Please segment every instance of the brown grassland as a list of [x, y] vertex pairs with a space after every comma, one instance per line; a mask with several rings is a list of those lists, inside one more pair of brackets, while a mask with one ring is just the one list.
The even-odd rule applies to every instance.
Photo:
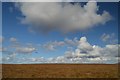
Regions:
[[3, 78], [118, 78], [118, 65], [116, 64], [3, 64], [2, 67], [2, 74]]

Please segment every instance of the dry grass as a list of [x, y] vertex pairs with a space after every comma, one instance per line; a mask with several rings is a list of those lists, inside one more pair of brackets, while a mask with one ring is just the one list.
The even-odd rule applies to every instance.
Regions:
[[2, 71], [3, 78], [117, 78], [118, 76], [118, 66], [117, 64], [111, 65], [113, 64], [106, 65], [108, 64], [3, 64], [2, 67], [3, 73]]

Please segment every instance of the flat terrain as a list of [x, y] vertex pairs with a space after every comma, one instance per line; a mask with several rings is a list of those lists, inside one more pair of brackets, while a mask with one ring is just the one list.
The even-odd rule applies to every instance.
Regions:
[[3, 64], [2, 67], [3, 72], [2, 70], [3, 79], [4, 78], [117, 78], [118, 76], [118, 65], [116, 64]]

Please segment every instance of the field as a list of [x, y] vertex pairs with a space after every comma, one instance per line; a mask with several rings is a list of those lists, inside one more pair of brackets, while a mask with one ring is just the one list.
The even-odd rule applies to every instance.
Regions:
[[118, 76], [118, 65], [116, 64], [3, 64], [2, 67], [3, 72], [2, 70], [3, 79], [4, 78], [117, 78]]

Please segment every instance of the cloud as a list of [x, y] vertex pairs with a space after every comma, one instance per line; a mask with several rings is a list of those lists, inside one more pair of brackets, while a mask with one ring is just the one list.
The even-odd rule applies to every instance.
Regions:
[[[117, 63], [118, 61], [118, 56], [119, 58], [118, 53], [118, 49], [119, 51], [118, 46], [120, 45], [116, 44], [112, 44], [106, 45], [103, 47], [101, 47], [97, 45], [92, 45], [88, 42], [86, 37], [84, 36], [85, 37], [81, 37], [80, 40], [76, 39], [75, 38], [77, 45], [75, 46], [77, 46], [73, 51], [72, 49], [65, 51], [65, 52], [63, 56], [59, 56], [54, 58], [49, 58], [45, 59], [45, 63]], [[72, 40], [73, 39], [69, 39], [68, 42], [71, 41], [69, 42], [73, 42], [74, 39]], [[66, 40], [64, 42], [66, 45]], [[70, 44], [69, 46], [71, 46]]]
[[65, 38], [64, 41], [51, 41], [46, 43], [42, 45], [43, 48], [50, 51], [53, 51], [60, 47], [68, 46], [70, 48], [69, 46], [74, 47], [72, 46], [77, 46], [79, 41], [78, 40], [76, 37], [73, 39], [71, 39]]
[[19, 40], [13, 37], [12, 37], [8, 40], [12, 43], [10, 45], [3, 47], [0, 48], [0, 51], [4, 52], [3, 51], [5, 52], [3, 53], [7, 53], [12, 52], [17, 54], [26, 53], [31, 53], [35, 51], [36, 51], [38, 46], [36, 45], [31, 44], [33, 43], [22, 43], [18, 41]]
[[114, 33], [110, 34], [108, 34], [104, 33], [103, 35], [102, 33], [101, 40], [104, 42], [111, 43], [114, 44], [112, 43], [117, 43], [119, 41], [115, 38], [115, 34]]
[[35, 49], [37, 48], [31, 47], [18, 47], [17, 49], [16, 47], [16, 52], [19, 53], [31, 53], [37, 50]]
[[105, 34], [105, 32], [101, 37], [102, 41], [108, 41], [106, 40], [110, 39], [110, 35], [109, 34]]
[[39, 57], [30, 57], [28, 58], [19, 58], [17, 62], [17, 63], [21, 64], [26, 63], [24, 64], [29, 63], [42, 63], [46, 62], [44, 58], [42, 57], [37, 58]]
[[[71, 60], [76, 61], [76, 59], [81, 60], [79, 61], [83, 60], [81, 61], [86, 62], [90, 63], [88, 62], [92, 63], [93, 62], [94, 63], [95, 62], [99, 63], [97, 62], [102, 62], [106, 60], [106, 61], [110, 62], [108, 61], [112, 61], [112, 60], [117, 62], [118, 54], [118, 46], [120, 45], [116, 44], [112, 45], [113, 44], [106, 45], [105, 47], [101, 47], [96, 45], [92, 45], [87, 42], [87, 38], [85, 37], [81, 37], [78, 45], [76, 49], [74, 50], [66, 51], [64, 56], [68, 59]], [[85, 60], [87, 61], [84, 61]]]
[[77, 46], [79, 41], [78, 40], [76, 37], [72, 40], [72, 39], [65, 38], [64, 40], [65, 44], [67, 44], [69, 46]]
[[81, 37], [79, 42], [78, 49], [79, 49], [83, 52], [87, 51], [91, 51], [93, 48], [87, 41], [86, 37]]
[[17, 39], [13, 37], [11, 37], [10, 40], [12, 42], [17, 42]]
[[[15, 63], [20, 64], [26, 64], [27, 62], [27, 64], [31, 63], [29, 64], [34, 63], [34, 64], [37, 63], [99, 63], [97, 64], [103, 63], [107, 63], [105, 64], [110, 63], [108, 64], [113, 63], [117, 63], [118, 62], [118, 58], [114, 57], [103, 57], [89, 58], [71, 58], [69, 59], [63, 56], [59, 56], [55, 58], [45, 58], [41, 57], [37, 58], [36, 57], [28, 58], [18, 58]], [[15, 58], [11, 58], [7, 57], [5, 58], [3, 58], [3, 63], [9, 62], [13, 63], [13, 60], [15, 60]]]
[[98, 13], [99, 9], [96, 2], [90, 2], [90, 1], [87, 3], [82, 8], [81, 4], [77, 3], [73, 5], [74, 4], [69, 3], [51, 2], [52, 3], [47, 2], [37, 3], [29, 3], [25, 2], [19, 3], [17, 4], [18, 9], [22, 12], [20, 13], [25, 17], [21, 17], [21, 21], [22, 23], [31, 25], [34, 30], [37, 31], [43, 32], [47, 31], [51, 31], [55, 30], [63, 32], [68, 32], [85, 30], [91, 28], [100, 24], [104, 24], [110, 20], [112, 18], [108, 11], [103, 11], [103, 13], [101, 14]]
[[12, 62], [13, 64], [13, 62], [16, 57], [16, 53], [13, 53], [6, 56], [3, 56], [2, 59], [2, 63], [8, 63]]
[[[66, 51], [65, 52], [63, 56], [59, 56], [55, 58], [46, 59], [47, 62], [50, 63], [58, 63], [56, 62], [61, 63], [105, 63], [114, 62], [112, 63], [116, 62], [117, 64], [117, 60], [119, 56], [118, 55], [118, 46], [120, 45], [116, 44], [110, 44], [106, 45], [103, 47], [96, 45], [92, 45], [88, 42], [86, 37], [84, 37], [86, 36], [82, 37], [78, 40], [77, 38], [71, 39], [67, 39], [67, 37], [64, 41], [60, 41], [65, 44], [64, 45], [70, 46], [74, 49], [70, 49]], [[58, 45], [56, 44], [60, 42], [56, 41], [55, 42], [51, 42], [47, 43], [47, 46], [45, 43], [44, 47], [46, 45], [45, 49], [46, 48], [48, 48], [50, 50], [55, 50]], [[59, 46], [61, 46], [60, 44]]]
[[[16, 54], [23, 53], [32, 53], [38, 49], [30, 43], [29, 43], [23, 46], [18, 46], [14, 47], [14, 51], [10, 52], [3, 52], [5, 53], [9, 53], [8, 56], [4, 57], [3, 56], [3, 61], [6, 62], [24, 63], [117, 63], [118, 61], [119, 56], [118, 55], [118, 50], [120, 49], [118, 49], [120, 45], [118, 44], [110, 44], [106, 45], [103, 47], [96, 45], [92, 45], [88, 42], [86, 37], [84, 36], [79, 39], [79, 40], [76, 38], [60, 41], [53, 41], [46, 43], [42, 45], [40, 45], [46, 49], [51, 50], [55, 50], [58, 48], [56, 47], [61, 47], [67, 45], [66, 47], [71, 46], [69, 47], [74, 47], [73, 49], [69, 49], [65, 51], [63, 55], [61, 56], [47, 58], [41, 57], [43, 56], [37, 57], [30, 57], [32, 58], [28, 57], [29, 58], [25, 57], [21, 58], [17, 57], [12, 54], [13, 52], [16, 56]], [[75, 45], [74, 46], [68, 45], [67, 41], [74, 42]], [[12, 55], [14, 56], [13, 58]], [[51, 47], [52, 45], [52, 49]], [[1, 49], [2, 51], [2, 48]]]
[[103, 50], [103, 54], [106, 56], [111, 56], [118, 57], [118, 50], [119, 46], [118, 48], [119, 45], [106, 45], [106, 46]]
[[52, 51], [56, 50], [56, 48], [64, 45], [65, 43], [62, 41], [55, 41], [53, 42], [48, 42], [42, 45], [42, 46], [44, 49]]

